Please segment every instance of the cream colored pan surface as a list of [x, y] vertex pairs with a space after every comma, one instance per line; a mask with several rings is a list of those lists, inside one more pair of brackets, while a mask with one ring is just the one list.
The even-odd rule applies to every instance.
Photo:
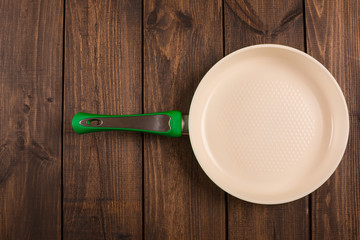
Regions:
[[250, 202], [265, 204], [276, 204], [296, 200], [310, 193], [322, 185], [333, 173], [341, 160], [347, 143], [349, 128], [349, 121], [346, 103], [340, 88], [330, 72], [315, 59], [296, 49], [279, 45], [266, 44], [253, 46], [241, 49], [227, 56], [217, 63], [204, 77], [196, 91], [191, 104], [189, 118], [189, 133], [192, 146], [199, 163], [208, 176], [220, 187], [231, 195]]

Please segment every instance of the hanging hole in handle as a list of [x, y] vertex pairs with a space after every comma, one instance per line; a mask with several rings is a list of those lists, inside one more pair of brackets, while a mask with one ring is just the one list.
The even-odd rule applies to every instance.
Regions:
[[103, 121], [99, 119], [91, 119], [87, 121], [87, 124], [93, 127], [101, 126], [103, 123]]

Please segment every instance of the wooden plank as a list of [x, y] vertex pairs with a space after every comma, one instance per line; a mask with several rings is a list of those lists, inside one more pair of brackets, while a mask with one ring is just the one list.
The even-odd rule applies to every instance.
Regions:
[[[214, 1], [181, 1], [174, 0], [170, 1], [144, 1], [144, 112], [152, 112], [170, 110], [179, 110], [187, 114], [194, 91], [205, 72], [218, 60], [222, 57], [222, 9], [220, 0]], [[144, 135], [144, 155], [145, 239], [225, 239], [225, 195], [202, 171], [193, 154], [188, 137], [173, 139], [158, 136]]]
[[63, 205], [64, 209], [64, 239], [140, 239], [142, 235], [142, 134], [119, 132], [109, 132], [84, 135], [78, 135], [72, 130], [71, 121], [74, 114], [80, 111], [103, 114], [129, 114], [142, 113], [141, 47], [141, 21], [142, 5], [140, 0], [128, 1], [124, 0], [86, 1], [67, 0], [66, 4], [65, 25], [65, 74], [64, 157], [63, 173], [64, 193]]
[[339, 0], [318, 2], [318, 1], [306, 0], [307, 49], [309, 53], [325, 65], [335, 77], [344, 93], [348, 106], [350, 117], [350, 134], [347, 149], [340, 165], [331, 178], [317, 191], [312, 196], [312, 239], [360, 239], [360, 185], [359, 181], [360, 173], [360, 157], [359, 153], [360, 145], [360, 103], [358, 98], [360, 95], [360, 60], [359, 56], [360, 44], [360, 27], [359, 23], [360, 7], [360, 1], [343, 1]]
[[61, 127], [62, 105], [62, 79], [63, 1], [18, 0], [0, 1], [0, 114], [2, 123], [0, 125], [0, 239], [61, 239]]
[[[288, 45], [304, 51], [303, 13], [302, 0], [290, 1], [285, 0], [276, 2], [255, 0], [256, 1], [236, 0], [226, 0], [224, 8], [225, 42], [225, 50], [226, 54], [246, 46], [251, 45], [265, 43], [275, 43]], [[228, 233], [229, 239], [309, 239], [309, 229], [308, 200], [305, 198], [286, 204], [271, 206], [253, 204], [242, 201], [233, 197], [229, 196], [228, 201]]]

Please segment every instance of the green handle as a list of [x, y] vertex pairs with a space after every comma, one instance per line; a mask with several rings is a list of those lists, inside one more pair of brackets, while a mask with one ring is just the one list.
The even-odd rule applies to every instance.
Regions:
[[168, 111], [164, 112], [143, 114], [127, 115], [102, 115], [79, 112], [73, 117], [72, 126], [75, 132], [79, 134], [103, 131], [109, 131], [118, 130], [142, 132], [157, 134], [170, 137], [180, 137], [182, 134], [183, 121], [182, 123], [182, 113], [179, 111]]

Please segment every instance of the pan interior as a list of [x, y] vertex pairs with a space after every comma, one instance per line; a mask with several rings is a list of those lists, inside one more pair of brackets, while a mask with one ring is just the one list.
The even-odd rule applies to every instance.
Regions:
[[194, 96], [190, 111], [190, 139], [199, 163], [213, 181], [230, 194], [248, 201], [271, 204], [292, 201], [309, 193], [321, 185], [332, 173], [340, 161], [346, 145], [348, 132], [348, 116], [346, 104], [340, 89], [330, 73], [317, 61], [295, 49], [273, 45], [261, 45], [240, 50], [230, 55], [215, 65], [203, 79]]

